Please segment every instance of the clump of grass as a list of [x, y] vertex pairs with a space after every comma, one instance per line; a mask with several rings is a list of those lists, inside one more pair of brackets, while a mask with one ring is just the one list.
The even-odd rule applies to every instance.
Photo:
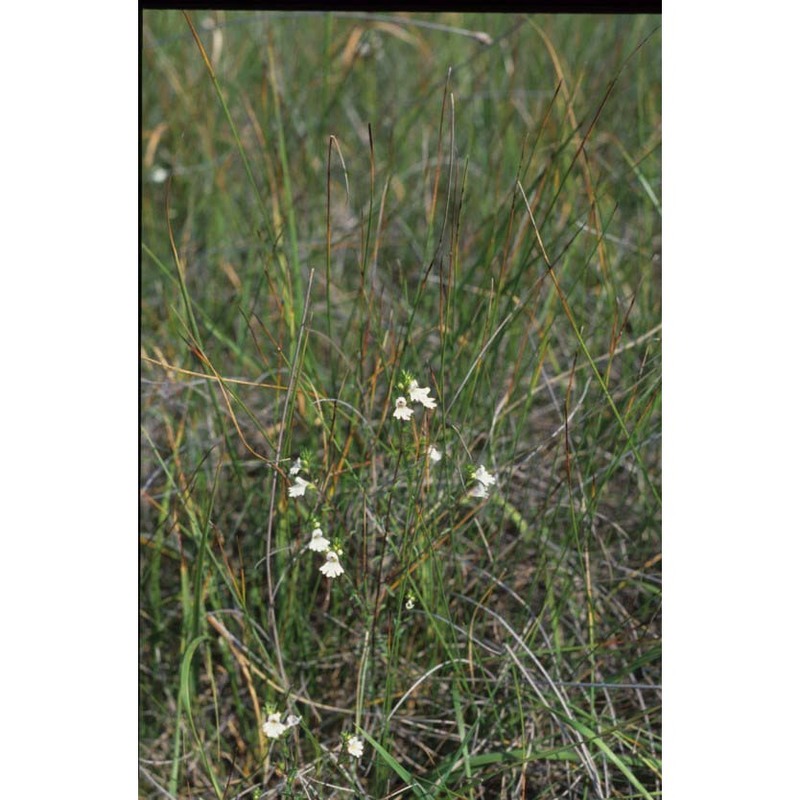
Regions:
[[143, 31], [141, 703], [142, 797], [655, 797], [660, 789], [660, 284], [658, 269], [660, 130], [658, 19], [642, 17], [522, 17], [462, 14], [389, 16], [146, 12]]

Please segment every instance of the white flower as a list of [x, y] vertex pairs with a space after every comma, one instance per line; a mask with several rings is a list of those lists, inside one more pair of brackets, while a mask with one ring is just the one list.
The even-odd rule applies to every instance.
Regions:
[[405, 421], [410, 420], [413, 416], [413, 410], [409, 407], [405, 398], [401, 396], [395, 400], [395, 409], [393, 413], [394, 417]]
[[347, 749], [349, 754], [359, 759], [363, 755], [364, 749], [364, 744], [362, 739], [358, 737], [350, 737], [347, 742]]
[[311, 535], [311, 540], [308, 546], [309, 549], [316, 552], [327, 552], [330, 547], [330, 543], [323, 535], [323, 533], [320, 527], [315, 527]]
[[438, 462], [442, 459], [442, 454], [435, 446], [431, 445], [428, 448], [427, 453], [430, 460], [434, 464]]
[[302, 468], [302, 461], [299, 456], [295, 461], [292, 466], [289, 470], [290, 477], [294, 477], [299, 473]]
[[262, 729], [268, 738], [275, 739], [280, 738], [287, 728], [280, 720], [280, 713], [273, 713], [268, 716], [267, 722], [263, 723]]
[[420, 388], [416, 380], [412, 380], [409, 385], [408, 393], [410, 398], [412, 401], [421, 403], [425, 407], [431, 409], [436, 408], [437, 404], [435, 400], [429, 397], [430, 388]]
[[338, 555], [334, 550], [329, 550], [326, 556], [326, 563], [319, 568], [323, 575], [330, 578], [334, 578], [344, 573], [344, 569], [340, 564]]
[[496, 478], [487, 471], [483, 465], [480, 465], [475, 473], [475, 479], [481, 483], [485, 488], [496, 483]]
[[314, 485], [299, 476], [295, 476], [295, 483], [291, 486], [290, 486], [288, 491], [289, 497], [294, 497], [303, 496], [308, 487]]
[[415, 597], [409, 593], [404, 607], [408, 610], [412, 610], [415, 606]]
[[294, 715], [288, 715], [286, 722], [286, 727], [293, 727], [297, 725], [301, 722], [301, 717]]
[[474, 484], [468, 493], [469, 496], [483, 499], [488, 497], [488, 489], [483, 483], [479, 482]]

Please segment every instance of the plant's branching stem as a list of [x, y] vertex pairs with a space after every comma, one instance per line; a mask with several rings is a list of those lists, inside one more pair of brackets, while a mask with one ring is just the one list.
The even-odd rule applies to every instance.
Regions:
[[[271, 555], [273, 523], [279, 471], [277, 463], [273, 472], [266, 538], [266, 567], [268, 610], [270, 625], [278, 668], [285, 690], [289, 685], [284, 668], [275, 611]], [[276, 451], [276, 462], [279, 462], [282, 454], [290, 407], [292, 408], [303, 347], [303, 340], [306, 334], [311, 291], [314, 275], [313, 267], [310, 272], [297, 343], [291, 370], [289, 384], [284, 404]]]

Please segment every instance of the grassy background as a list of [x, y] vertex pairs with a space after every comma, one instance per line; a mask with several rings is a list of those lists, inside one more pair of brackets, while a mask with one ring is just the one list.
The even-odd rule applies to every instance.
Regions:
[[[630, 797], [660, 794], [660, 35], [658, 18], [436, 14], [364, 18], [355, 15], [191, 13], [200, 47], [182, 13], [158, 11], [143, 17], [142, 112], [140, 732], [142, 797], [388, 797]], [[437, 397], [438, 408], [406, 426], [390, 416], [401, 370], [411, 371]], [[304, 551], [314, 517], [342, 544], [345, 576], [330, 582], [318, 573], [319, 558]], [[302, 717], [302, 724], [273, 745], [260, 732], [266, 702]], [[288, 500], [286, 470], [305, 451], [318, 492]], [[467, 466], [483, 463], [498, 479], [486, 502], [464, 499]], [[357, 763], [341, 751], [343, 731], [368, 735], [366, 753]], [[435, 467], [423, 458], [429, 441], [446, 453]]]

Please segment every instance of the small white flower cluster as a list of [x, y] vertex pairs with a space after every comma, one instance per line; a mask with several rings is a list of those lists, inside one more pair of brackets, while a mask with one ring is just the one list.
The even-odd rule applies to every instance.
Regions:
[[[344, 553], [339, 537], [328, 540], [319, 521], [313, 514], [306, 522], [312, 530], [305, 549], [324, 555], [324, 562], [318, 569], [326, 578], [334, 579], [344, 574], [345, 570], [340, 560]], [[430, 396], [431, 387], [420, 387], [418, 381], [404, 370], [396, 385], [401, 394], [396, 397], [393, 417], [402, 421], [410, 421], [414, 415], [414, 404], [420, 404], [425, 410], [437, 409], [437, 400]], [[466, 467], [466, 497], [484, 499], [489, 498], [490, 488], [497, 483], [495, 475], [491, 474], [482, 463], [477, 466], [470, 465]], [[308, 475], [311, 457], [306, 451], [292, 463], [287, 475], [292, 482], [287, 490], [290, 498], [303, 497], [308, 488], [316, 489], [315, 484], [300, 475], [301, 471]], [[422, 437], [418, 437], [414, 428], [417, 457], [422, 456], [420, 460], [425, 471], [425, 480], [431, 484], [429, 469], [443, 460], [443, 452], [431, 443], [426, 426]], [[265, 735], [270, 740], [279, 740], [292, 726], [299, 725], [301, 718], [290, 714], [284, 719], [272, 708], [266, 708], [267, 719], [261, 727]], [[365, 743], [363, 738], [351, 733], [342, 733], [343, 749], [356, 760], [364, 755]], [[416, 608], [417, 599], [410, 590], [405, 596], [404, 607], [409, 613]]]
[[299, 473], [305, 466], [303, 457], [298, 457], [289, 470], [289, 476], [294, 478], [294, 483], [290, 486], [288, 491], [289, 497], [297, 497], [304, 496], [307, 488], [315, 488], [314, 484], [300, 477]]
[[487, 498], [489, 493], [489, 486], [496, 484], [496, 479], [481, 463], [472, 476], [475, 482], [468, 492], [468, 496], [482, 499]]
[[[281, 718], [281, 714], [272, 710], [272, 706], [265, 709], [268, 718], [262, 725], [262, 730], [268, 739], [276, 740], [281, 738], [289, 729], [301, 723], [301, 717], [289, 714], [283, 722]], [[359, 760], [364, 754], [364, 740], [360, 737], [347, 732], [342, 735], [348, 754]]]
[[325, 537], [319, 523], [314, 520], [314, 527], [311, 534], [311, 539], [307, 546], [309, 550], [326, 554], [326, 559], [324, 564], [319, 568], [323, 575], [330, 578], [335, 578], [345, 573], [340, 561], [340, 557], [342, 550], [337, 546], [332, 546], [330, 541]]
[[294, 715], [288, 715], [284, 724], [281, 720], [281, 714], [276, 712], [268, 713], [268, 720], [262, 724], [262, 729], [266, 736], [271, 739], [279, 739], [288, 729], [297, 725], [301, 722], [301, 718]]
[[437, 405], [436, 401], [429, 396], [431, 389], [428, 387], [423, 388], [419, 386], [418, 381], [410, 376], [409, 374], [404, 372], [399, 385], [404, 394], [396, 398], [395, 403], [394, 417], [403, 421], [409, 421], [413, 416], [413, 410], [405, 396], [406, 393], [412, 402], [420, 403], [424, 407], [428, 409], [435, 409]]

